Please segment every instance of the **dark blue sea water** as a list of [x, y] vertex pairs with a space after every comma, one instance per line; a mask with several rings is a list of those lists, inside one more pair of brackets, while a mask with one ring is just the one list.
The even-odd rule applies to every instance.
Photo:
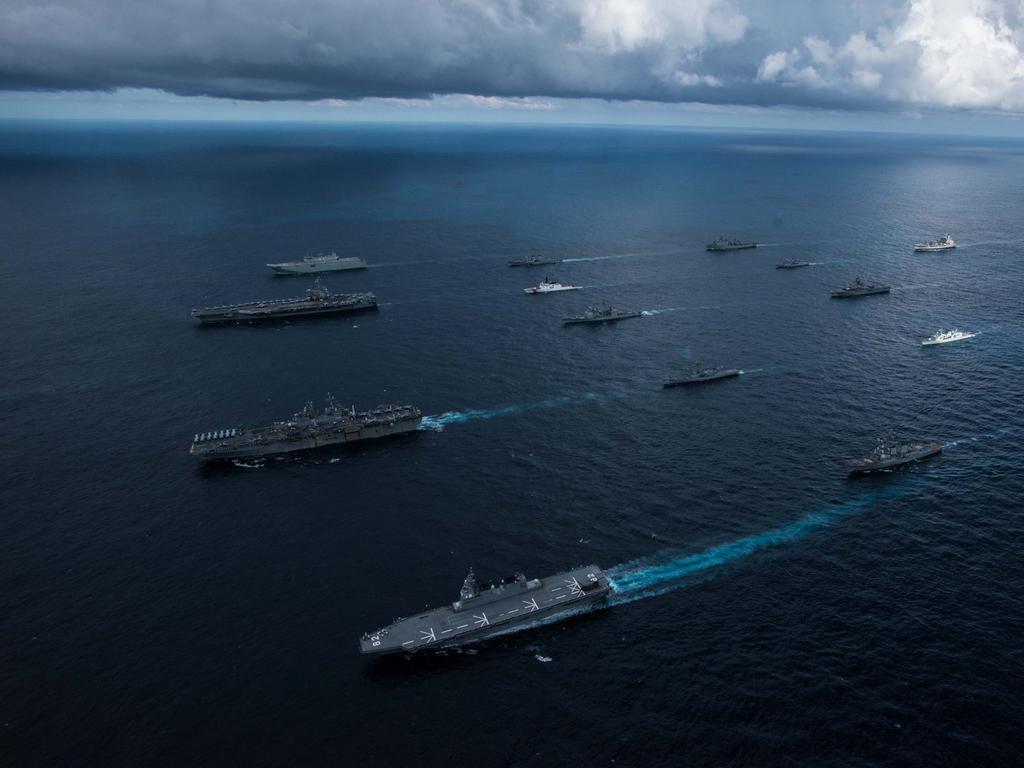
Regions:
[[[0, 764], [26, 766], [372, 765], [571, 766], [1012, 765], [1024, 749], [1024, 415], [1024, 143], [949, 138], [591, 129], [43, 126], [9, 124], [0, 131], [0, 462]], [[485, 577], [520, 570], [539, 576], [589, 561], [607, 568], [620, 588], [609, 608], [445, 656], [377, 663], [357, 655], [357, 637], [401, 615], [452, 600], [469, 565]], [[283, 418], [328, 391], [360, 408], [393, 401], [419, 404], [434, 427], [405, 438], [247, 467], [197, 468], [186, 453], [195, 431]], [[330, 248], [369, 259], [371, 270], [327, 278], [328, 288], [376, 291], [378, 314], [263, 327], [195, 328], [190, 306], [300, 294], [306, 281], [271, 278], [263, 264]], [[891, 434], [941, 440], [943, 456], [887, 476], [847, 480], [842, 463]], [[568, 260], [549, 274], [587, 286], [578, 294], [523, 296], [545, 271], [508, 269], [506, 260], [538, 251]], [[646, 310], [645, 317], [606, 327], [562, 327], [561, 315], [602, 300]], [[696, 361], [743, 368], [740, 378], [694, 390], [661, 390], [660, 381]], [[827, 294], [858, 275], [893, 284], [891, 295], [838, 303]], [[711, 255], [701, 245], [721, 233], [767, 243], [755, 251]], [[952, 325], [980, 332], [970, 341], [922, 350], [920, 339]], [[962, 246], [950, 253], [912, 254], [911, 243], [950, 231]], [[786, 257], [815, 263], [792, 272], [772, 268]]]

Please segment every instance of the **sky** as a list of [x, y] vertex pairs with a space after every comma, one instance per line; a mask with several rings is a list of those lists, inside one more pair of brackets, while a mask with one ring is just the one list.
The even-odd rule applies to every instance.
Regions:
[[587, 123], [665, 124], [1022, 134], [1024, 123], [1024, 0], [466, 0], [0, 0], [0, 117], [124, 119]]

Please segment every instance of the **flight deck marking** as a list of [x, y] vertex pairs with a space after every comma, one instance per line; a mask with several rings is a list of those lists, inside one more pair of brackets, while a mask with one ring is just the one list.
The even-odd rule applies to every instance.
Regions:
[[411, 641], [406, 641], [402, 643], [402, 645], [406, 645], [411, 644], [415, 642], [414, 640], [409, 640]]
[[575, 597], [579, 597], [582, 593], [582, 587], [576, 578], [572, 577], [571, 579], [565, 579], [566, 583], [569, 587], [571, 594]]
[[526, 607], [530, 608], [530, 612], [539, 610], [539, 607], [537, 603], [535, 598], [528, 601], [522, 601]]
[[510, 614], [518, 612], [521, 609], [517, 608], [514, 608], [516, 609], [510, 609], [510, 610], [506, 612], [506, 614]]
[[554, 598], [555, 600], [564, 599], [570, 596], [568, 595], [562, 594], [564, 595], [559, 595]]
[[436, 638], [433, 627], [429, 631], [419, 630], [423, 636], [420, 640], [424, 642], [432, 641], [436, 641]]
[[443, 634], [452, 632], [453, 630], [449, 628], [450, 629], [443, 630], [442, 633]]
[[490, 624], [485, 612], [479, 616], [474, 614], [474, 622], [481, 626], [485, 626]]
[[460, 625], [455, 629], [461, 629], [465, 628], [469, 626], [468, 623], [466, 624]]

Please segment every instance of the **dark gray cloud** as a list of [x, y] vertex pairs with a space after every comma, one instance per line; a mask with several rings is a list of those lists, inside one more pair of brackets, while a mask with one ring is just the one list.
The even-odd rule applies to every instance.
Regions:
[[156, 88], [175, 93], [256, 100], [297, 99], [421, 98], [437, 93], [505, 97], [592, 97], [608, 99], [859, 108], [901, 108], [918, 106], [1024, 109], [1024, 58], [1021, 53], [1021, 11], [1012, 0], [870, 0], [840, 5], [803, 0], [314, 0], [0, 0], [0, 90], [107, 90], [125, 87]]

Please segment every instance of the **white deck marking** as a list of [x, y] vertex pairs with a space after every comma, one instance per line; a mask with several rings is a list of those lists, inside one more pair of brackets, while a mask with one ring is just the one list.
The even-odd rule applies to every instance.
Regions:
[[521, 609], [517, 608], [515, 609], [511, 609], [505, 613], [507, 614], [505, 615], [518, 612]]
[[526, 607], [530, 608], [531, 613], [532, 612], [540, 609], [538, 605], [535, 598], [528, 601], [522, 601]]
[[485, 626], [490, 624], [485, 612], [480, 615], [481, 616], [474, 615], [474, 622], [481, 626]]
[[468, 623], [466, 624], [460, 625], [455, 629], [461, 629], [465, 628], [469, 626]]
[[453, 630], [449, 628], [450, 629], [443, 630], [442, 633], [443, 634], [452, 632]]
[[436, 638], [433, 627], [428, 631], [420, 630], [422, 636], [420, 640], [423, 642], [436, 641]]
[[402, 643], [402, 645], [406, 645], [411, 644], [415, 642], [414, 640], [409, 640], [411, 641], [406, 641]]
[[555, 587], [550, 590], [552, 592], [562, 591], [561, 590], [565, 588], [563, 587]]
[[570, 596], [568, 595], [562, 594], [564, 595], [559, 595], [554, 598], [556, 600], [564, 599]]

